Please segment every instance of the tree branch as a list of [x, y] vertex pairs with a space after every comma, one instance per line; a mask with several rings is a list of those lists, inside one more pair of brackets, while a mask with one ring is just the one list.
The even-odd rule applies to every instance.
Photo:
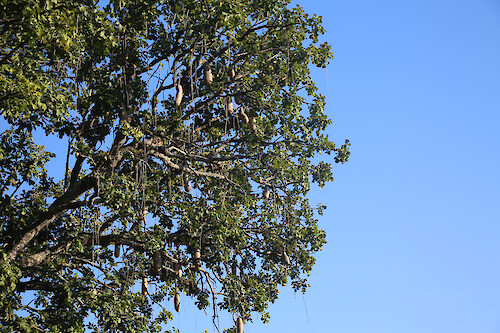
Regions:
[[62, 215], [63, 212], [67, 210], [84, 206], [87, 202], [85, 201], [74, 202], [78, 197], [95, 186], [96, 182], [95, 178], [89, 175], [74, 184], [74, 186], [70, 186], [64, 194], [53, 202], [46, 212], [42, 213], [36, 221], [31, 229], [24, 233], [20, 240], [14, 243], [7, 255], [7, 260], [11, 260], [15, 259], [20, 251], [25, 248], [28, 243], [43, 229], [49, 225], [55, 220]]

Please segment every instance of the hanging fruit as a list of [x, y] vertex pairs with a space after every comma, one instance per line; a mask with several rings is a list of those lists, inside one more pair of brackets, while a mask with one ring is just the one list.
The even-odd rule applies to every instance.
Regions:
[[208, 63], [204, 63], [203, 65], [204, 71], [204, 81], [207, 86], [209, 86], [212, 84], [213, 80], [213, 76], [211, 71], [210, 66]]
[[153, 259], [154, 269], [155, 275], [159, 276], [161, 273], [161, 255], [160, 251], [156, 251], [153, 255]]
[[244, 112], [243, 108], [240, 108], [240, 114], [239, 112], [238, 116], [240, 120], [241, 121], [245, 124], [248, 124], [249, 123], [249, 119], [245, 112]]
[[194, 258], [194, 262], [195, 268], [198, 272], [201, 268], [201, 254], [200, 249], [196, 249], [193, 256]]
[[237, 273], [237, 264], [235, 260], [232, 264], [231, 269], [233, 275], [236, 275]]
[[264, 190], [263, 194], [263, 198], [266, 200], [270, 199], [269, 198], [270, 192], [268, 187], [267, 186]]
[[282, 256], [284, 263], [287, 263], [285, 264], [290, 265], [290, 261], [289, 257], [285, 251], [283, 251], [283, 255]]
[[190, 192], [191, 190], [191, 184], [189, 180], [189, 178], [186, 172], [185, 171], [182, 175], [183, 179], [183, 185], [186, 192]]
[[174, 299], [174, 305], [176, 312], [179, 312], [180, 310], [180, 297], [178, 293], [176, 293]]
[[242, 105], [241, 92], [240, 94], [241, 89], [241, 86], [238, 82], [235, 86], [234, 93], [234, 97], [235, 101], [238, 105]]
[[242, 89], [242, 84], [239, 82], [237, 82], [234, 84], [233, 93], [235, 101], [238, 105], [242, 105], [242, 98], [241, 100], [242, 95], [241, 91]]
[[148, 284], [147, 277], [143, 277], [142, 280], [142, 293], [145, 297], [148, 293]]
[[175, 273], [178, 277], [179, 278], [183, 277], [182, 276], [182, 268], [180, 264], [180, 263], [176, 262], [178, 263], [174, 263], [174, 269]]
[[175, 104], [177, 107], [181, 104], [183, 96], [183, 88], [181, 84], [179, 82], [177, 85], [177, 92], [175, 100]]
[[257, 127], [255, 123], [253, 116], [252, 119], [251, 117], [249, 121], [251, 129], [255, 134], [257, 131]]
[[115, 243], [114, 251], [114, 255], [117, 259], [120, 255], [120, 245], [119, 243]]
[[232, 115], [233, 115], [234, 108], [232, 100], [232, 97], [228, 97], [228, 99], [226, 107], [227, 114]]
[[236, 323], [237, 333], [243, 333], [243, 321], [240, 316], [239, 318], [238, 316]]

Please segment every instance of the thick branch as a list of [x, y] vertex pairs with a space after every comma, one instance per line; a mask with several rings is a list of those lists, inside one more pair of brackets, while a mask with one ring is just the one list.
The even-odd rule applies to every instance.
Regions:
[[157, 151], [152, 151], [152, 155], [160, 159], [168, 166], [174, 169], [183, 171], [192, 174], [199, 176], [202, 176], [216, 178], [223, 180], [227, 179], [226, 178], [225, 176], [220, 174], [195, 170], [191, 168], [180, 166], [174, 163], [169, 157], [164, 154]]
[[55, 289], [52, 283], [47, 282], [43, 281], [27, 281], [25, 282], [19, 282], [17, 285], [18, 290], [22, 292], [24, 292], [28, 290], [38, 290], [47, 291], [51, 292], [56, 290]]
[[89, 175], [77, 182], [72, 186], [60, 197], [51, 205], [47, 211], [41, 214], [35, 222], [32, 228], [25, 232], [19, 241], [13, 245], [7, 255], [7, 259], [11, 260], [15, 259], [20, 251], [25, 248], [28, 243], [43, 229], [49, 225], [60, 216], [61, 216], [64, 211], [80, 207], [86, 204], [86, 202], [75, 202], [75, 200], [87, 191], [94, 187], [96, 182], [95, 178]]

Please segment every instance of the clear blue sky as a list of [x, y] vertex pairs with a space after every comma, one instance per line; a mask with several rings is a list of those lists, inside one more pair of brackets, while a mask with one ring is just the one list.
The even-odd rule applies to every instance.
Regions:
[[[327, 0], [297, 1], [310, 13], [322, 15], [327, 33], [324, 39], [332, 45], [335, 58], [327, 70], [315, 71], [315, 78], [327, 99], [327, 112], [334, 122], [328, 133], [340, 144], [347, 138], [353, 143], [350, 163], [335, 166], [335, 182], [311, 193], [312, 201], [326, 204], [328, 208], [319, 225], [327, 231], [328, 241], [310, 277], [311, 287], [306, 295], [295, 294], [290, 287], [283, 288], [277, 303], [271, 306], [271, 324], [262, 325], [258, 318], [245, 326], [245, 333], [307, 332], [346, 333], [500, 333], [500, 0], [345, 1]], [[183, 301], [180, 312], [173, 315], [182, 333], [214, 331], [202, 312], [195, 311], [192, 302]], [[221, 313], [219, 322], [228, 324], [229, 317]]]
[[311, 276], [312, 286], [304, 298], [287, 287], [281, 293], [282, 298], [271, 307], [271, 325], [247, 325], [245, 332], [426, 333], [500, 333], [500, 13], [500, 0], [344, 1], [309, 0], [299, 2], [308, 12], [322, 15], [327, 33], [325, 40], [332, 44], [335, 58], [328, 70], [316, 73], [317, 81], [327, 97], [327, 112], [334, 122], [329, 133], [340, 143], [347, 137], [352, 143], [351, 162], [335, 168], [335, 182], [311, 194], [314, 200], [327, 204], [328, 210], [319, 223], [327, 231], [328, 241]]

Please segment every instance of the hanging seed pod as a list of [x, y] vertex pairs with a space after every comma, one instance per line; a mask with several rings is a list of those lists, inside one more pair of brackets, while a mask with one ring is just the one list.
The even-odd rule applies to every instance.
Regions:
[[181, 104], [183, 96], [183, 88], [181, 84], [179, 82], [177, 85], [177, 92], [175, 100], [175, 104], [177, 107]]
[[234, 108], [233, 104], [232, 99], [231, 97], [227, 97], [229, 98], [227, 103], [226, 108], [227, 114], [232, 115], [233, 115]]
[[195, 267], [198, 272], [201, 268], [201, 254], [200, 249], [196, 249], [193, 256], [194, 260]]
[[234, 68], [231, 68], [230, 75], [230, 77], [233, 81], [236, 75]]
[[182, 176], [183, 178], [183, 185], [186, 192], [190, 192], [191, 190], [191, 184], [188, 177], [187, 173], [184, 172]]
[[235, 86], [233, 93], [235, 102], [239, 105], [242, 105], [241, 92], [241, 85], [240, 83], [236, 83]]
[[145, 297], [148, 293], [148, 282], [146, 277], [143, 277], [142, 280], [142, 293]]
[[177, 292], [174, 298], [174, 305], [176, 312], [179, 312], [180, 310], [180, 297], [178, 293]]
[[237, 263], [235, 262], [233, 262], [231, 268], [232, 274], [235, 275], [237, 274]]
[[249, 123], [249, 119], [245, 112], [244, 111], [242, 107], [239, 114], [238, 115], [238, 116], [241, 122], [242, 121], [244, 124], [248, 124]]
[[283, 251], [283, 253], [282, 257], [285, 264], [290, 265], [290, 261], [289, 257], [285, 251]]
[[267, 186], [264, 190], [263, 194], [263, 198], [266, 200], [270, 199], [269, 198], [270, 192], [268, 187]]
[[242, 105], [243, 104], [241, 99], [241, 95], [238, 93], [237, 92], [234, 96], [235, 103], [236, 102], [238, 105]]
[[239, 318], [238, 316], [236, 323], [236, 330], [237, 328], [236, 332], [239, 333], [243, 333], [243, 321], [240, 316]]
[[119, 243], [115, 243], [114, 251], [114, 255], [117, 259], [120, 255], [120, 245]]
[[203, 65], [204, 71], [204, 81], [207, 86], [209, 86], [212, 84], [213, 80], [213, 76], [211, 71], [210, 66], [208, 63], [204, 63]]
[[153, 255], [154, 270], [155, 274], [155, 275], [160, 276], [161, 272], [161, 255], [160, 251], [156, 251]]
[[250, 124], [251, 129], [255, 134], [257, 131], [257, 127], [255, 123], [254, 118], [252, 117], [249, 122]]
[[174, 268], [175, 274], [179, 277], [177, 278], [181, 278], [182, 276], [182, 268], [180, 264], [178, 263], [174, 263]]

